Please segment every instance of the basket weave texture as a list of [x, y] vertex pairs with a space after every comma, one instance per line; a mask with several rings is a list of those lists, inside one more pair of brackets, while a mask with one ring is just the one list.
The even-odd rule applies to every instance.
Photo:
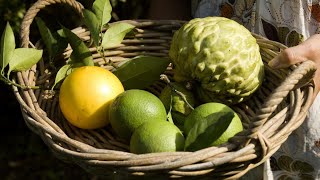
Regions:
[[[54, 82], [56, 70], [51, 69], [45, 58], [29, 70], [16, 73], [16, 81], [21, 85], [33, 86], [40, 85], [45, 88], [23, 90], [13, 86], [13, 90], [20, 105], [25, 122], [30, 129], [41, 137], [56, 157], [68, 162], [78, 164], [86, 170], [97, 175], [109, 175], [116, 172], [127, 175], [147, 176], [152, 175], [169, 177], [210, 176], [217, 178], [232, 179], [239, 178], [251, 169], [259, 165], [274, 154], [291, 133], [301, 125], [305, 118], [312, 101], [314, 87], [311, 80], [315, 71], [315, 65], [310, 61], [279, 70], [271, 69], [266, 63], [287, 46], [269, 40], [253, 33], [259, 44], [262, 58], [265, 64], [265, 80], [261, 88], [247, 101], [231, 107], [237, 112], [243, 123], [245, 130], [233, 137], [229, 142], [218, 147], [211, 147], [194, 152], [155, 153], [139, 155], [130, 153], [128, 144], [117, 137], [110, 127], [94, 130], [81, 130], [67, 123], [60, 110], [58, 100], [59, 90], [50, 90]], [[134, 35], [127, 36], [120, 45], [105, 51], [106, 60], [102, 59], [94, 47], [90, 47], [95, 62], [106, 69], [113, 70], [113, 66], [108, 66], [106, 61], [113, 61], [115, 65], [136, 56], [145, 55], [167, 57], [173, 33], [186, 22], [180, 21], [167, 20], [163, 21], [141, 20], [129, 20], [125, 21], [136, 26]], [[49, 5], [59, 3], [66, 4], [72, 7], [81, 15], [83, 6], [74, 0], [39, 0], [26, 12], [21, 28], [21, 37], [22, 47], [30, 47], [29, 36], [31, 23], [39, 11]], [[89, 46], [90, 32], [84, 27], [78, 27], [72, 30]], [[146, 90], [158, 95], [167, 83], [159, 80]], [[67, 60], [73, 50], [69, 46], [58, 60], [63, 63]], [[172, 77], [172, 68], [168, 67], [165, 73], [168, 77]]]

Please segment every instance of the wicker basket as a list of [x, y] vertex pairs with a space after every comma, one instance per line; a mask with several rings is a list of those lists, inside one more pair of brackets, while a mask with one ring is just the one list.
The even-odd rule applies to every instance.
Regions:
[[[271, 41], [254, 34], [260, 47], [261, 54], [265, 64], [266, 78], [261, 88], [247, 101], [233, 107], [242, 119], [245, 129], [227, 143], [218, 147], [212, 147], [193, 152], [156, 153], [139, 155], [133, 154], [128, 151], [128, 144], [115, 136], [110, 127], [94, 130], [81, 130], [67, 123], [60, 111], [58, 100], [59, 91], [47, 90], [53, 85], [56, 71], [51, 70], [47, 62], [42, 60], [28, 71], [17, 72], [16, 81], [21, 85], [40, 85], [48, 89], [31, 89], [23, 90], [14, 86], [13, 89], [17, 99], [21, 106], [21, 110], [27, 126], [41, 137], [56, 157], [68, 162], [78, 164], [86, 170], [97, 175], [108, 175], [116, 173], [122, 173], [127, 176], [137, 175], [144, 176], [152, 175], [168, 177], [193, 177], [210, 176], [218, 178], [233, 179], [239, 178], [251, 169], [261, 164], [274, 153], [295, 129], [299, 127], [304, 120], [312, 101], [314, 86], [311, 80], [315, 71], [315, 65], [310, 61], [281, 70], [273, 70], [266, 63], [286, 47], [279, 43]], [[135, 25], [137, 33], [132, 37], [128, 37], [117, 47], [108, 50], [104, 53], [108, 60], [118, 63], [138, 55], [167, 56], [173, 32], [179, 28], [185, 22], [181, 21], [167, 21], [131, 20], [126, 22]], [[82, 5], [73, 0], [39, 0], [27, 11], [22, 24], [21, 33], [22, 47], [30, 47], [29, 37], [30, 25], [39, 10], [51, 4], [63, 3], [72, 7], [81, 15]], [[72, 31], [88, 44], [90, 37], [89, 32], [83, 27], [78, 27]], [[95, 48], [90, 48], [95, 62], [111, 71], [113, 67], [104, 65], [107, 63], [96, 52]], [[147, 89], [157, 95], [166, 84], [160, 80]], [[67, 48], [60, 59], [63, 63], [70, 55], [71, 49]], [[165, 74], [172, 77], [172, 72], [169, 67]]]

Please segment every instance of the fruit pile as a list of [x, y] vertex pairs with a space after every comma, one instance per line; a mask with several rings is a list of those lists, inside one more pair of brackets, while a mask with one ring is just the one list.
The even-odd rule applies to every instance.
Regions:
[[109, 125], [117, 136], [130, 143], [130, 152], [138, 154], [145, 153], [183, 151], [195, 151], [212, 146], [218, 146], [229, 141], [227, 140], [243, 130], [242, 122], [236, 112], [229, 106], [246, 100], [261, 86], [264, 75], [264, 68], [256, 41], [249, 31], [235, 21], [219, 17], [209, 17], [191, 20], [175, 32], [169, 52], [169, 56], [173, 65], [174, 75], [173, 80], [167, 81], [167, 85], [158, 97], [142, 88], [129, 88], [112, 72], [98, 66], [85, 66], [74, 69], [64, 80], [60, 89], [59, 102], [62, 113], [71, 124], [79, 128], [88, 129], [102, 128]]

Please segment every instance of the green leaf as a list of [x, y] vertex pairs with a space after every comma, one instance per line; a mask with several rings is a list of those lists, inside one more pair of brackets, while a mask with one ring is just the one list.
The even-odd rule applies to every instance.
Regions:
[[85, 66], [86, 66], [88, 65], [84, 64], [84, 62], [80, 61], [78, 61], [77, 55], [76, 57], [74, 52], [72, 52], [68, 61], [67, 60], [67, 64], [70, 64], [72, 67], [73, 68]]
[[56, 75], [54, 84], [52, 88], [53, 89], [56, 85], [57, 84], [69, 75], [72, 71], [72, 69], [71, 64], [67, 64], [65, 65], [59, 69], [59, 70]]
[[52, 34], [50, 30], [46, 25], [41, 18], [36, 17], [36, 19], [35, 19], [40, 32], [41, 37], [48, 51], [49, 55], [49, 59], [52, 60], [53, 57], [63, 52], [63, 51], [67, 46], [67, 41], [63, 38], [57, 33]]
[[171, 111], [167, 114], [167, 118], [168, 122], [172, 123], [173, 125], [174, 123], [172, 117]]
[[156, 81], [159, 80], [160, 76], [166, 69], [170, 62], [168, 58], [155, 57], [147, 56], [139, 56], [137, 57], [132, 59], [128, 61], [117, 69], [117, 70], [113, 72], [120, 80], [124, 86], [125, 89], [142, 89], [147, 87]]
[[11, 60], [9, 62], [9, 70], [8, 74], [10, 74], [11, 71], [21, 71], [28, 70], [40, 60], [42, 56], [42, 50], [39, 50], [31, 48], [18, 48], [14, 50]]
[[133, 25], [126, 23], [115, 23], [109, 27], [105, 33], [102, 40], [102, 46], [105, 48], [113, 47], [120, 44], [124, 38], [127, 33], [131, 31], [134, 27]]
[[64, 32], [63, 28], [58, 30], [57, 29], [57, 34], [63, 38], [67, 38], [67, 37]]
[[219, 138], [221, 138], [222, 134], [226, 131], [229, 126], [235, 115], [231, 112], [219, 112], [211, 114], [208, 116], [197, 120], [195, 124], [191, 129], [188, 134], [185, 143], [185, 150], [192, 151], [196, 151], [214, 145], [215, 141], [220, 140]]
[[8, 65], [12, 55], [13, 55], [14, 50], [16, 45], [15, 43], [15, 39], [13, 31], [9, 23], [7, 23], [4, 31], [1, 38], [0, 51], [0, 59], [1, 73], [3, 72], [4, 68]]
[[94, 4], [93, 2], [93, 8], [92, 6], [93, 11], [95, 14], [101, 27], [108, 23], [110, 21], [111, 17], [112, 7], [109, 1], [110, 0], [95, 0]]
[[71, 47], [72, 47], [73, 50], [72, 55], [73, 53], [73, 62], [76, 63], [82, 62], [84, 65], [89, 66], [93, 66], [94, 64], [92, 55], [89, 49], [86, 45], [78, 36], [68, 29], [64, 27], [63, 26], [64, 33], [68, 39]]
[[41, 37], [44, 43], [48, 50], [49, 54], [49, 56], [53, 57], [52, 56], [52, 45], [57, 42], [56, 41], [53, 37], [51, 31], [49, 29], [42, 20], [41, 18], [36, 17], [35, 19], [39, 30], [40, 32]]
[[172, 116], [172, 91], [171, 89], [170, 97], [169, 101], [170, 101], [169, 105], [169, 109], [167, 115], [167, 117], [168, 121], [172, 123], [173, 124], [174, 124]]
[[99, 37], [100, 29], [101, 27], [99, 22], [95, 14], [89, 10], [85, 9], [83, 10], [84, 20], [84, 21], [90, 32], [91, 37], [97, 48], [99, 45]]

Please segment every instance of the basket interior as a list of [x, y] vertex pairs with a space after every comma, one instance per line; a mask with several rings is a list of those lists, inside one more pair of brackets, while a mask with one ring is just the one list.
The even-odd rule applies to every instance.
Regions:
[[[27, 74], [29, 85], [37, 85], [44, 88], [32, 90], [37, 101], [33, 103], [40, 105], [34, 107], [37, 113], [46, 115], [48, 118], [41, 122], [43, 125], [52, 130], [66, 135], [71, 139], [75, 141], [84, 143], [89, 147], [120, 152], [129, 152], [129, 143], [117, 137], [110, 126], [95, 130], [84, 130], [74, 127], [65, 120], [60, 110], [58, 100], [60, 83], [51, 91], [57, 70], [51, 67], [47, 59], [43, 58], [39, 63], [26, 72]], [[105, 50], [105, 60], [98, 54], [90, 41], [90, 32], [83, 27], [79, 27], [73, 30], [89, 47], [93, 55], [94, 63], [111, 71], [115, 68], [107, 63], [111, 61], [116, 65], [135, 56], [142, 55], [146, 55], [164, 57], [168, 57], [168, 52], [173, 34], [184, 22], [176, 21], [159, 21], [155, 22], [145, 21], [138, 22], [134, 21], [128, 21], [136, 26], [134, 33], [127, 35], [125, 39], [119, 46], [110, 48]], [[275, 88], [279, 86], [292, 70], [290, 68], [283, 70], [274, 70], [268, 66], [268, 62], [280, 52], [285, 47], [280, 44], [274, 43], [256, 35], [255, 36], [259, 45], [262, 58], [265, 65], [265, 79], [261, 87], [247, 100], [237, 105], [231, 106], [238, 114], [242, 121], [244, 126], [244, 132], [250, 132], [250, 124], [254, 119], [257, 113], [265, 102], [273, 92]], [[301, 108], [304, 104], [307, 96], [303, 90], [296, 89], [279, 104], [274, 112], [260, 130], [261, 133], [272, 142], [271, 147], [278, 148], [288, 136], [281, 136], [291, 131], [282, 128], [297, 118]], [[52, 147], [52, 143], [48, 143], [48, 139], [56, 144], [60, 147], [77, 152], [81, 151], [65, 141], [56, 140], [54, 137], [45, 135], [44, 130], [34, 129], [28, 120], [25, 123], [33, 130], [38, 133], [40, 132], [42, 138]], [[245, 169], [250, 161], [238, 164], [246, 155], [235, 160], [233, 164], [222, 165], [219, 169], [224, 172], [227, 168], [239, 169]], [[158, 96], [167, 83], [159, 79], [159, 80], [145, 90], [147, 90]], [[55, 62], [63, 66], [70, 55], [72, 51], [69, 46]], [[170, 65], [164, 73], [172, 80], [173, 71]], [[180, 155], [168, 156], [164, 155], [162, 161], [169, 160], [176, 158]], [[246, 160], [254, 160], [258, 156], [251, 156], [252, 152], [250, 151]], [[237, 139], [238, 144], [244, 143], [247, 139]], [[255, 152], [262, 151], [262, 148], [256, 148]], [[126, 158], [126, 154], [121, 154], [121, 158]], [[302, 101], [295, 97], [302, 97]], [[235, 171], [234, 174], [238, 173], [240, 171]]]
[[[58, 125], [69, 137], [75, 140], [80, 141], [94, 147], [99, 148], [125, 151], [129, 151], [128, 143], [120, 139], [114, 134], [109, 126], [98, 130], [82, 130], [71, 125], [65, 120], [60, 110], [58, 102], [59, 86], [61, 83], [56, 86], [55, 90], [51, 91], [57, 69], [53, 69], [45, 58], [29, 71], [29, 81], [31, 85], [40, 85], [45, 88], [34, 90], [37, 101], [40, 107], [52, 121]], [[134, 33], [127, 36], [123, 42], [118, 46], [105, 50], [105, 59], [101, 58], [94, 47], [90, 47], [95, 63], [111, 71], [115, 68], [105, 61], [111, 61], [116, 65], [135, 56], [144, 55], [167, 57], [170, 44], [173, 33], [181, 26], [182, 22], [174, 24], [156, 24], [152, 25], [140, 23], [142, 24], [135, 29]], [[264, 51], [271, 50], [261, 47], [261, 52], [262, 58], [265, 64], [265, 80], [262, 86], [249, 100], [232, 107], [238, 114], [243, 122], [244, 128], [248, 130], [250, 121], [254, 118], [255, 114], [261, 107], [264, 102], [272, 92], [285, 78], [289, 72], [286, 70], [275, 70], [270, 68], [267, 64], [273, 56]], [[90, 32], [83, 27], [79, 27], [73, 30], [80, 38], [90, 46]], [[166, 83], [160, 80], [151, 85], [147, 90], [158, 96], [164, 87]], [[70, 56], [72, 50], [69, 46], [58, 61], [62, 66]], [[278, 106], [276, 112], [280, 112], [288, 105], [288, 101], [294, 101], [294, 99], [287, 99]], [[169, 65], [165, 73], [172, 81], [172, 67]], [[281, 117], [281, 122], [285, 122], [289, 117], [288, 113], [284, 113], [283, 117]], [[278, 46], [278, 52], [281, 51]], [[278, 53], [274, 50], [274, 54]], [[269, 126], [273, 126], [270, 122]]]

